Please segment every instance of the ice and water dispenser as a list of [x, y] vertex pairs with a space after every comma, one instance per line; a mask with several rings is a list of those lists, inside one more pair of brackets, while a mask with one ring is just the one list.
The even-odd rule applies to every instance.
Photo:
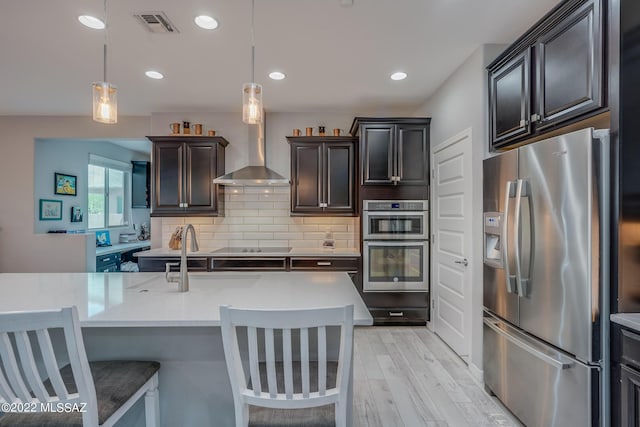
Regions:
[[502, 251], [503, 247], [502, 242], [503, 237], [502, 235], [503, 227], [502, 223], [503, 217], [501, 212], [485, 212], [483, 225], [484, 231], [484, 264], [496, 268], [503, 268], [503, 256]]

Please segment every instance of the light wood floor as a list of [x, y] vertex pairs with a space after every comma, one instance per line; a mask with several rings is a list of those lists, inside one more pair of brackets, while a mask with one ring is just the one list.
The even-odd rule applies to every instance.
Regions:
[[444, 342], [425, 327], [371, 327], [355, 329], [354, 367], [354, 427], [391, 427], [395, 426], [418, 427], [439, 427], [522, 426], [495, 398], [488, 395], [480, 384], [473, 379], [466, 365]]

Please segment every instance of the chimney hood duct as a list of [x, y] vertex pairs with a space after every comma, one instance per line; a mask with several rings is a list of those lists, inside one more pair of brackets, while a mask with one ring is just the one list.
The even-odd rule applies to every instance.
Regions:
[[281, 175], [265, 166], [265, 162], [266, 156], [264, 131], [265, 121], [256, 125], [248, 125], [248, 151], [249, 165], [214, 179], [212, 183], [221, 185], [234, 186], [289, 186], [289, 180]]

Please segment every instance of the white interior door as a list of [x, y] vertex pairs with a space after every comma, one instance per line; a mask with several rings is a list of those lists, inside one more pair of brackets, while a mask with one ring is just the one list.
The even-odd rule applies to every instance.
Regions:
[[432, 260], [432, 312], [431, 317], [434, 331], [459, 355], [464, 358], [469, 355], [471, 336], [471, 319], [470, 306], [471, 298], [470, 257], [472, 249], [471, 242], [472, 191], [471, 162], [472, 150], [471, 129], [468, 129], [433, 148], [432, 163]]

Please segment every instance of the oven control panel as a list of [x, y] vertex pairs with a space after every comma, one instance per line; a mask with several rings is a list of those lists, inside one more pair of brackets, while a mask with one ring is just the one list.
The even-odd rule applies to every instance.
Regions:
[[428, 211], [428, 200], [365, 200], [363, 203], [363, 210], [368, 211]]

